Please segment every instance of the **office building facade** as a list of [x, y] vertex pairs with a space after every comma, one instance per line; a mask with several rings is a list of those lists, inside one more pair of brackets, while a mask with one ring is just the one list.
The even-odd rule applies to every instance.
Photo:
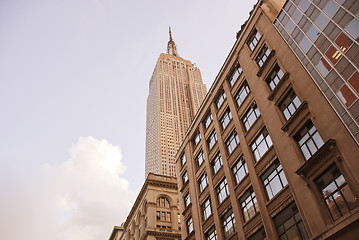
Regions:
[[[237, 35], [237, 39], [187, 132], [176, 156], [177, 176], [182, 232], [182, 239], [329, 239], [356, 239], [359, 234], [359, 176], [359, 149], [355, 132], [345, 121], [332, 102], [334, 98], [341, 99], [341, 105], [345, 104], [340, 94], [330, 99], [309, 70], [308, 66], [282, 35], [277, 23], [280, 16], [288, 4], [299, 4], [298, 1], [260, 0], [255, 6], [248, 20]], [[355, 120], [356, 115], [350, 112], [355, 100], [344, 110]], [[344, 81], [350, 91], [356, 91], [354, 87], [349, 79]], [[354, 42], [353, 36], [348, 38]]]
[[[118, 238], [114, 238], [112, 239], [125, 240], [154, 240], [158, 239], [179, 240], [181, 239], [179, 220], [178, 198], [176, 177], [163, 176], [150, 173], [147, 177], [145, 182], [123, 226], [121, 234]], [[115, 235], [114, 233], [110, 236]]]
[[195, 65], [179, 56], [170, 31], [170, 40], [169, 40], [166, 54], [162, 53], [158, 59], [152, 76], [149, 85], [149, 95], [147, 101], [146, 140], [145, 172], [146, 176], [151, 172], [157, 174], [169, 176], [176, 176], [175, 163], [175, 155], [182, 141], [185, 133], [206, 94], [206, 88], [202, 81], [200, 70]]

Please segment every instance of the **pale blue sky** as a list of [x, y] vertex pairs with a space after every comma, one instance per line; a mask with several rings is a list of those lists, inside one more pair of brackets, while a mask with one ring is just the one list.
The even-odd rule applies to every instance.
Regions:
[[[172, 31], [180, 56], [193, 62], [201, 69], [203, 79], [208, 90], [234, 43], [236, 33], [247, 18], [256, 0], [245, 1], [233, 0], [218, 1], [192, 0], [176, 1], [154, 0], [150, 1], [108, 0], [1, 0], [0, 5], [0, 109], [1, 116], [0, 163], [1, 187], [8, 203], [5, 208], [14, 216], [14, 225], [1, 213], [0, 223], [8, 221], [8, 233], [27, 219], [14, 204], [14, 198], [33, 198], [35, 213], [44, 212], [43, 219], [52, 219], [53, 225], [49, 229], [66, 232], [66, 239], [97, 239], [105, 233], [107, 239], [113, 226], [124, 221], [137, 191], [144, 181], [145, 124], [148, 84], [158, 56], [166, 50], [168, 39], [168, 26], [172, 26]], [[102, 225], [90, 224], [97, 232], [86, 230], [89, 225], [86, 216], [77, 217], [76, 206], [90, 205], [86, 211], [90, 218], [96, 215], [92, 210], [100, 212]], [[122, 204], [122, 214], [115, 213], [119, 206], [113, 208], [115, 217], [103, 212], [112, 210], [100, 208], [122, 197], [125, 192], [129, 200]], [[59, 212], [47, 215], [38, 198], [51, 200], [47, 209], [53, 209], [52, 200], [59, 206]], [[88, 155], [105, 157], [104, 165], [98, 166], [93, 162], [86, 161]], [[109, 194], [104, 199], [96, 201], [96, 189], [108, 189]], [[28, 239], [43, 240], [35, 234], [35, 222]], [[115, 185], [105, 177], [106, 173], [113, 174]], [[5, 230], [0, 229], [0, 239], [8, 239]], [[109, 165], [121, 170], [109, 173]], [[99, 179], [100, 185], [85, 179]], [[88, 198], [93, 199], [95, 207], [89, 203]], [[10, 235], [15, 240], [23, 236]], [[65, 179], [74, 184], [64, 185]], [[96, 167], [104, 171], [92, 171]], [[34, 212], [28, 212], [30, 220]], [[62, 189], [58, 193], [55, 186]], [[39, 227], [43, 223], [39, 217]], [[115, 196], [110, 195], [116, 190]]]

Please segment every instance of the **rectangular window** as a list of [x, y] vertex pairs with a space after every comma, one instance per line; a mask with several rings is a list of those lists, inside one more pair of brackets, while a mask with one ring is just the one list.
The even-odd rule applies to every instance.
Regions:
[[214, 159], [211, 163], [213, 170], [214, 176], [217, 173], [222, 166], [223, 164], [220, 152], [218, 152]]
[[278, 84], [280, 80], [281, 80], [284, 75], [284, 74], [280, 67], [276, 64], [275, 66], [267, 78], [266, 81], [271, 90], [275, 90], [274, 89]]
[[186, 163], [186, 159], [185, 154], [182, 154], [181, 158], [181, 162], [182, 166]]
[[199, 184], [199, 188], [201, 193], [205, 188], [206, 188], [208, 184], [208, 180], [207, 175], [206, 173], [203, 173], [200, 178], [198, 182]]
[[204, 161], [204, 158], [203, 151], [201, 150], [196, 157], [197, 166], [199, 166], [197, 167], [201, 166]]
[[220, 120], [221, 124], [223, 130], [227, 127], [232, 118], [232, 115], [229, 109], [230, 108], [228, 108], [223, 115]]
[[156, 218], [159, 222], [161, 219], [161, 212], [160, 211], [156, 211]]
[[214, 130], [209, 137], [207, 141], [209, 148], [210, 151], [216, 143], [217, 141], [217, 139], [216, 133]]
[[321, 137], [312, 122], [309, 120], [306, 124], [294, 137], [294, 138], [297, 142], [306, 160], [307, 160], [318, 151], [318, 150], [324, 143]]
[[188, 181], [188, 175], [186, 170], [182, 176], [183, 185], [184, 183], [185, 185]]
[[292, 116], [299, 107], [301, 104], [301, 102], [293, 90], [290, 90], [290, 91], [285, 98], [279, 105], [279, 107], [286, 119], [287, 120]]
[[212, 114], [210, 112], [205, 121], [205, 128], [207, 129], [209, 127], [213, 120]]
[[190, 205], [191, 201], [190, 202], [190, 197], [189, 193], [187, 193], [184, 198], [184, 203], [186, 208], [187, 207]]
[[190, 234], [193, 230], [193, 225], [192, 218], [189, 218], [186, 222], [187, 230], [188, 234]]
[[222, 203], [225, 198], [229, 195], [228, 187], [226, 178], [224, 178], [218, 185], [216, 188], [218, 199], [219, 203]]
[[258, 108], [257, 104], [253, 103], [252, 104], [245, 114], [243, 118], [242, 117], [242, 121], [245, 127], [245, 128], [247, 132], [254, 123], [260, 115], [260, 112]]
[[248, 171], [246, 163], [244, 158], [243, 155], [242, 155], [232, 169], [235, 179], [235, 183], [237, 184], [247, 175]]
[[258, 206], [254, 191], [253, 190], [251, 187], [249, 190], [247, 190], [239, 200], [241, 207], [244, 220], [246, 222], [255, 215], [255, 214], [258, 210]]
[[265, 43], [264, 45], [260, 51], [255, 59], [255, 62], [259, 65], [257, 66], [262, 67], [265, 62], [267, 59], [271, 51], [270, 50]]
[[272, 142], [267, 130], [268, 129], [263, 129], [259, 135], [258, 135], [254, 141], [251, 146], [253, 154], [254, 154], [256, 161], [259, 161], [264, 155], [272, 145]]
[[194, 141], [195, 145], [197, 146], [201, 139], [201, 136], [199, 131], [198, 131], [195, 136]]
[[255, 29], [254, 29], [247, 43], [251, 51], [253, 51], [258, 43], [261, 37], [260, 33]]
[[242, 85], [239, 90], [235, 96], [235, 97], [238, 107], [241, 106], [241, 105], [246, 98], [250, 92], [250, 89], [246, 81], [242, 84]]
[[237, 62], [235, 67], [228, 80], [231, 86], [232, 88], [233, 86], [242, 72], [242, 69], [239, 63]]
[[217, 240], [217, 235], [216, 230], [214, 225], [206, 234], [206, 240]]
[[336, 220], [342, 216], [347, 213], [356, 206], [358, 205], [358, 201], [349, 187], [345, 179], [336, 165], [333, 165], [323, 173], [323, 175], [316, 179], [315, 182], [319, 190], [320, 191], [329, 211], [333, 219]]
[[201, 209], [202, 207], [204, 221], [208, 219], [208, 218], [212, 213], [211, 203], [211, 199], [209, 197], [208, 200], [207, 198], [203, 204], [202, 203]]
[[234, 130], [225, 142], [228, 153], [230, 155], [233, 151], [239, 144], [239, 138], [235, 130]]
[[261, 177], [263, 184], [267, 194], [268, 200], [270, 200], [282, 189], [288, 184], [282, 168], [280, 164], [278, 158], [263, 174]]
[[219, 110], [222, 105], [225, 99], [226, 99], [226, 95], [224, 91], [220, 94], [222, 95], [219, 95], [216, 101], [217, 108], [218, 108]]
[[236, 230], [234, 214], [231, 208], [229, 211], [225, 213], [222, 219], [223, 219], [223, 222], [224, 234], [227, 240], [231, 235], [233, 235], [234, 234]]
[[304, 226], [303, 222], [296, 206], [294, 202], [290, 204], [273, 218], [273, 221], [276, 227], [278, 233], [279, 239], [293, 239], [304, 240], [308, 239], [308, 236]]

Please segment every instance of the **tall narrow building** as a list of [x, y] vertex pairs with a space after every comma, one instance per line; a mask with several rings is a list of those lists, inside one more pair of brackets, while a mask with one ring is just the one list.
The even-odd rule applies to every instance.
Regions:
[[146, 176], [151, 172], [157, 174], [171, 176], [176, 176], [175, 163], [175, 155], [179, 147], [183, 140], [184, 135], [193, 118], [200, 106], [206, 94], [206, 87], [203, 83], [200, 71], [196, 66], [189, 61], [179, 57], [175, 43], [172, 38], [171, 29], [169, 29], [169, 40], [166, 54], [162, 53], [159, 57], [149, 84], [149, 95], [147, 101], [146, 140], [145, 172]]

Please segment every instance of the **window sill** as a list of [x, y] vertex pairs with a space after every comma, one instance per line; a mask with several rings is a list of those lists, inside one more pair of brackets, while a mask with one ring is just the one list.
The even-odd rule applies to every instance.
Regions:
[[317, 169], [324, 165], [328, 164], [327, 158], [324, 156], [333, 155], [340, 161], [341, 161], [341, 157], [339, 152], [336, 146], [336, 143], [334, 139], [329, 139], [329, 140], [325, 142], [325, 144], [300, 167], [296, 172], [298, 175], [309, 178], [310, 177], [315, 173]]

